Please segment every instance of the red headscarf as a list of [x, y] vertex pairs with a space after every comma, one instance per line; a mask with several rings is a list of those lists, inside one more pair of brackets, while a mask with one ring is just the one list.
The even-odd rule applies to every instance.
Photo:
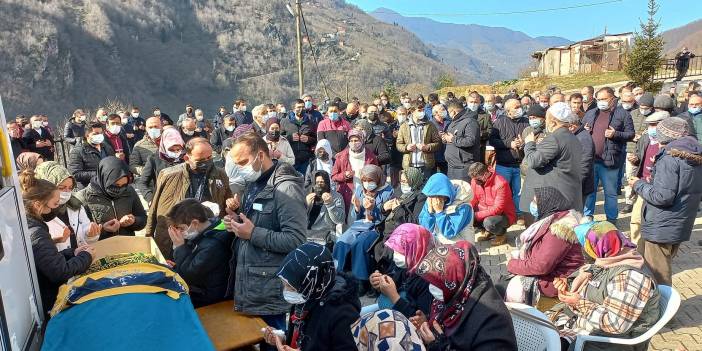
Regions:
[[419, 264], [416, 271], [422, 278], [443, 291], [444, 301], [434, 300], [431, 309], [430, 320], [434, 320], [440, 323], [447, 334], [452, 334], [458, 326], [464, 309], [473, 289], [476, 285], [479, 274], [479, 255], [473, 244], [467, 241], [459, 241], [450, 245], [440, 245], [431, 250]]
[[427, 229], [419, 225], [410, 223], [406, 223], [399, 226], [392, 232], [385, 245], [394, 251], [399, 253], [405, 256], [407, 270], [412, 273], [419, 263], [434, 246], [434, 237]]

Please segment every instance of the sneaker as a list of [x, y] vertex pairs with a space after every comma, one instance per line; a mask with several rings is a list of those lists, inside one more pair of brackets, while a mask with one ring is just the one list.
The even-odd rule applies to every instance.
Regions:
[[499, 246], [504, 245], [507, 243], [507, 239], [506, 235], [498, 235], [494, 237], [494, 238], [491, 242], [491, 246]]
[[475, 235], [475, 241], [477, 242], [481, 242], [490, 240], [492, 238], [492, 234], [485, 230], [481, 230], [480, 232]]
[[620, 211], [621, 213], [626, 214], [631, 213], [633, 209], [633, 204], [625, 204], [625, 205]]

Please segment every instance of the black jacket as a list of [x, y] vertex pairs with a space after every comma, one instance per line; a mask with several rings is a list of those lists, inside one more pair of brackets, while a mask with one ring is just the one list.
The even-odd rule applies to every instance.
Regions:
[[379, 167], [380, 166], [390, 163], [391, 159], [391, 155], [386, 142], [381, 136], [377, 135], [373, 135], [371, 138], [366, 140], [365, 146], [373, 152], [377, 159]]
[[[420, 191], [415, 191], [414, 193], [403, 200], [401, 200], [400, 205], [391, 211], [385, 217], [384, 221], [376, 228], [379, 233], [383, 233], [383, 235], [379, 236], [373, 244], [373, 257], [377, 263], [377, 267], [381, 272], [386, 273], [390, 271], [392, 264], [392, 250], [384, 245], [385, 241], [389, 238], [392, 232], [400, 225], [406, 223], [418, 223], [418, 218], [426, 201], [426, 196]], [[402, 191], [396, 190], [395, 194], [400, 194]]]
[[459, 169], [467, 168], [474, 162], [480, 160], [480, 128], [477, 121], [477, 111], [472, 111], [464, 110], [456, 116], [455, 116], [447, 128], [447, 132], [454, 135], [453, 142], [446, 144], [445, 155], [446, 162], [450, 168]]
[[582, 147], [581, 161], [582, 189], [583, 198], [594, 191], [594, 144], [591, 135], [581, 126], [575, 134]]
[[199, 137], [206, 138], [207, 140], [208, 136], [205, 131], [199, 131], [201, 132], [196, 131], [191, 135], [187, 135], [179, 128], [180, 133], [182, 138], [184, 142], [184, 144], [187, 144], [191, 139]]
[[[298, 338], [298, 347], [303, 351], [323, 350], [344, 351], [356, 351], [357, 347], [351, 331], [351, 325], [359, 319], [361, 305], [357, 293], [357, 281], [350, 276], [343, 273], [337, 273], [334, 286], [327, 296], [319, 303], [311, 307], [305, 320], [300, 329], [300, 334]], [[288, 344], [292, 337], [293, 327], [291, 323], [288, 327], [287, 338]]]
[[202, 233], [193, 240], [189, 240], [184, 244], [174, 249], [173, 254], [176, 265], [175, 270], [185, 280], [189, 287], [191, 299], [195, 308], [223, 301], [225, 300], [227, 280], [229, 273], [229, 266], [225, 263], [229, 261], [232, 254], [230, 246], [234, 236], [225, 229], [223, 223], [217, 218], [213, 218], [210, 226]]
[[24, 153], [25, 146], [24, 146], [22, 138], [10, 138], [11, 142], [11, 146], [13, 155], [13, 159], [16, 159], [23, 151]]
[[223, 142], [227, 139], [232, 135], [234, 131], [229, 132], [222, 126], [213, 131], [212, 136], [211, 134], [210, 142], [212, 145], [214, 152], [219, 154], [222, 150]]
[[516, 338], [511, 317], [502, 298], [498, 293], [489, 277], [481, 267], [477, 273], [481, 275], [477, 280], [463, 311], [460, 323], [451, 335], [445, 334], [427, 346], [427, 351], [442, 351], [446, 350], [469, 351], [517, 350]]
[[[624, 109], [620, 106], [617, 106], [609, 112], [609, 126], [615, 130], [613, 138], [605, 138], [603, 153], [601, 156], [601, 160], [606, 167], [615, 168], [621, 164], [621, 157], [625, 157], [622, 152], [626, 150], [626, 144], [633, 139], [635, 133], [633, 120], [629, 112]], [[590, 135], [593, 133], [596, 120], [600, 113], [599, 109], [588, 110], [582, 120], [582, 125], [587, 125], [591, 126]]]
[[236, 124], [236, 126], [240, 126], [246, 124], [252, 124], [253, 122], [253, 117], [250, 111], [237, 111], [232, 114], [235, 120]]
[[98, 166], [101, 159], [110, 156], [114, 156], [114, 151], [111, 145], [106, 141], [101, 144], [101, 151], [99, 151], [92, 145], [86, 142], [84, 142], [71, 150], [69, 157], [68, 169], [78, 183], [78, 189], [82, 189], [88, 185], [90, 181], [97, 173]]
[[396, 267], [391, 276], [395, 283], [399, 293], [405, 292], [405, 296], [399, 299], [392, 308], [406, 316], [414, 316], [417, 310], [421, 310], [427, 317], [430, 313], [433, 297], [429, 290], [429, 283], [416, 274], [408, 273], [406, 269], [401, 269]]
[[521, 135], [524, 130], [529, 126], [529, 121], [527, 117], [520, 117], [515, 119], [505, 116], [501, 116], [494, 122], [489, 141], [490, 145], [494, 147], [497, 165], [508, 167], [519, 167], [522, 161], [524, 155], [522, 150], [515, 150], [511, 148], [511, 142]]
[[[28, 151], [34, 152], [40, 154], [44, 160], [54, 160], [53, 150], [53, 146], [54, 140], [47, 128], [41, 127], [41, 136], [37, 131], [33, 129], [25, 129], [23, 136], [23, 140], [24, 144]], [[36, 147], [36, 141], [48, 141], [52, 143], [52, 147]]]
[[[295, 165], [310, 162], [308, 161], [315, 156], [312, 150], [316, 144], [316, 125], [305, 113], [304, 116], [305, 116], [299, 125], [293, 112], [287, 117], [280, 122], [281, 136], [285, 137], [289, 142], [295, 156]], [[308, 138], [307, 142], [297, 141], [292, 140], [295, 133], [302, 135], [306, 135]]]
[[73, 120], [67, 122], [64, 128], [63, 137], [65, 141], [72, 145], [75, 145], [81, 143], [85, 134], [85, 127], [86, 127], [85, 123], [77, 123]]
[[73, 255], [74, 249], [70, 248], [59, 252], [49, 233], [48, 226], [42, 221], [31, 216], [27, 216], [28, 229], [31, 240], [34, 259], [38, 277], [38, 280], [44, 313], [46, 313], [54, 306], [58, 292], [58, 288], [72, 277], [77, 274], [85, 272], [92, 262], [92, 258], [90, 254], [86, 252], [82, 252], [75, 256]]
[[180, 163], [172, 163], [162, 159], [158, 153], [156, 153], [149, 156], [140, 176], [135, 179], [134, 185], [141, 193], [145, 200], [149, 203], [153, 200], [154, 193], [157, 178], [161, 170]]
[[[125, 159], [122, 161], [129, 165], [129, 160], [131, 152], [131, 145], [129, 141], [126, 136], [126, 131], [123, 127], [118, 136], [121, 142], [122, 147]], [[117, 150], [116, 145], [113, 145], [110, 139], [105, 132], [104, 137], [105, 140], [104, 143], [109, 144], [116, 153]]]

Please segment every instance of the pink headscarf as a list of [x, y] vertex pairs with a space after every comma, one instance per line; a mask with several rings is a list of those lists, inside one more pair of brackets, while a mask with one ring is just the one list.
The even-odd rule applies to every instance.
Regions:
[[417, 265], [434, 246], [434, 239], [432, 234], [425, 228], [419, 225], [410, 223], [406, 223], [397, 227], [391, 234], [385, 244], [389, 248], [405, 256], [406, 266], [409, 271], [413, 271]]
[[179, 131], [175, 128], [168, 128], [163, 131], [159, 147], [159, 153], [161, 158], [174, 163], [175, 160], [167, 156], [167, 151], [171, 146], [177, 145], [184, 146], [184, 142]]

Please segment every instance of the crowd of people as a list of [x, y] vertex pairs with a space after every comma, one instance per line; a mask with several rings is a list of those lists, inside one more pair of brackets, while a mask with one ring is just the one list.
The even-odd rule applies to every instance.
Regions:
[[[116, 235], [153, 237], [169, 266], [188, 283], [195, 308], [233, 298], [235, 311], [262, 318], [266, 324], [264, 349], [293, 350], [459, 350], [516, 349], [516, 338], [507, 303], [522, 303], [545, 308], [561, 332], [564, 348], [579, 333], [614, 336], [638, 336], [659, 318], [658, 285], [672, 285], [671, 263], [681, 243], [689, 240], [702, 198], [702, 92], [699, 85], [691, 82], [680, 106], [671, 94], [655, 94], [629, 83], [620, 89], [587, 87], [567, 95], [555, 88], [541, 92], [501, 95], [470, 92], [464, 97], [402, 94], [396, 107], [384, 93], [370, 103], [335, 99], [317, 107], [309, 94], [289, 104], [261, 104], [248, 111], [246, 99], [235, 100], [232, 113], [222, 105], [211, 119], [189, 103], [176, 119], [156, 107], [144, 116], [137, 107], [119, 112], [98, 108], [93, 116], [78, 108], [58, 136], [43, 114], [7, 122], [17, 166], [45, 311], [53, 306], [59, 286], [88, 269], [95, 251], [91, 244]], [[475, 242], [491, 240], [491, 245], [505, 245], [509, 228], [516, 224], [524, 227], [507, 259], [507, 273], [493, 281], [482, 264]], [[603, 188], [605, 221], [594, 221], [598, 188]], [[53, 159], [57, 139], [70, 149], [64, 165]], [[628, 235], [617, 229], [621, 212], [631, 212], [631, 231]], [[626, 202], [620, 212], [616, 197], [622, 193]], [[362, 306], [361, 297], [375, 302]]]

